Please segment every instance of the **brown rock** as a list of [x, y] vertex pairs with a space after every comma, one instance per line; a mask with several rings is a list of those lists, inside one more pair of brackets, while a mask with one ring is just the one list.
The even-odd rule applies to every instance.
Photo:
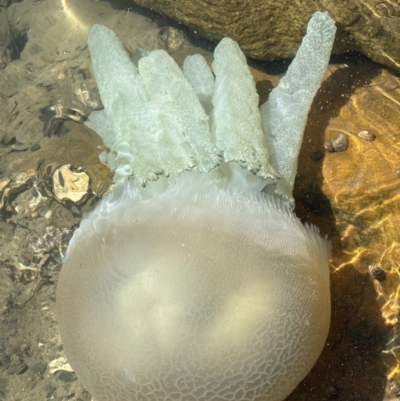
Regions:
[[285, 2], [277, 1], [273, 2], [244, 0], [231, 1], [227, 0], [214, 1], [210, 0], [189, 1], [185, 0], [134, 0], [137, 4], [154, 10], [178, 21], [188, 26], [206, 38], [213, 40], [218, 40], [225, 36], [229, 36], [238, 42], [246, 54], [252, 57], [260, 59], [267, 59], [292, 57], [295, 53], [301, 40], [305, 33], [307, 22], [313, 12], [318, 6], [318, 1], [304, 1], [304, 6], [300, 7], [296, 6], [290, 14], [290, 24], [287, 17], [288, 11], [292, 7]]
[[321, 0], [321, 4], [322, 8], [327, 10], [337, 23], [338, 28], [341, 29], [354, 38], [356, 44], [359, 50], [375, 61], [395, 69], [400, 70], [400, 49], [397, 45], [400, 41], [400, 6], [384, 2], [379, 2], [375, 0], [341, 0], [337, 1], [325, 0]]
[[196, 1], [180, 0], [134, 0], [137, 4], [152, 9], [186, 25], [206, 38], [213, 40], [218, 40], [225, 36], [229, 36], [238, 42], [247, 55], [254, 58], [267, 60], [293, 57], [305, 33], [307, 23], [314, 11], [321, 10], [328, 10], [337, 23], [339, 29], [334, 49], [335, 53], [357, 49], [375, 61], [391, 67], [400, 70], [400, 47], [394, 45], [400, 42], [400, 7], [374, 0], [304, 0], [292, 2], [253, 0], [218, 0], [200, 0]]

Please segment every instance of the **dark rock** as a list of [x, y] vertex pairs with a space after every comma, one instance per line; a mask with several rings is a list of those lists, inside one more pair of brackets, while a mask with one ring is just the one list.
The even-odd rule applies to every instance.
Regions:
[[64, 382], [72, 382], [76, 380], [77, 380], [75, 373], [71, 372], [69, 372], [63, 371], [59, 373], [57, 377], [57, 380]]
[[343, 53], [349, 50], [358, 50], [377, 62], [400, 70], [400, 47], [392, 44], [400, 43], [400, 6], [386, 2], [377, 2], [373, 0], [316, 0], [312, 1], [306, 0], [292, 2], [253, 0], [238, 0], [233, 2], [229, 0], [206, 0], [198, 1], [174, 0], [133, 0], [137, 4], [165, 15], [187, 26], [207, 39], [218, 40], [225, 36], [229, 36], [238, 42], [246, 55], [259, 59], [271, 60], [279, 58], [293, 58], [306, 31], [306, 24], [316, 10], [327, 10], [336, 22], [339, 29], [334, 46], [334, 53]]
[[38, 362], [31, 366], [32, 371], [36, 373], [38, 376], [42, 377], [47, 368], [47, 365], [44, 363]]

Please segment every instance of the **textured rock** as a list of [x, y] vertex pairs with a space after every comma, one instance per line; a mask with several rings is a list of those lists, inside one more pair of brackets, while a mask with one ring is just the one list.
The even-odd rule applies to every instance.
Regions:
[[359, 50], [375, 61], [400, 70], [400, 47], [393, 45], [400, 42], [400, 6], [374, 0], [340, 0], [333, 2], [329, 0], [299, 0], [292, 2], [253, 0], [220, 0], [216, 2], [212, 0], [189, 1], [185, 0], [135, 0], [136, 3], [172, 18], [188, 26], [206, 38], [214, 40], [229, 36], [239, 43], [244, 52], [250, 57], [267, 60], [293, 57], [305, 32], [307, 22], [315, 10], [328, 10], [340, 29], [336, 42], [336, 53], [351, 49]]
[[360, 51], [375, 61], [395, 69], [400, 70], [400, 48], [398, 44], [400, 41], [400, 5], [396, 5], [384, 2], [378, 2], [375, 0], [351, 0], [353, 1], [341, 0], [333, 2], [329, 0], [321, 0], [321, 4], [324, 9], [328, 10], [337, 23], [338, 27], [354, 38], [356, 45]]

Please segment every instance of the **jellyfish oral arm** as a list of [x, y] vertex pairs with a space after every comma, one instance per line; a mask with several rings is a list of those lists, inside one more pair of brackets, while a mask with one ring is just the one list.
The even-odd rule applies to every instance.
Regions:
[[270, 157], [270, 162], [274, 169], [279, 172], [281, 178], [277, 183], [275, 192], [292, 198], [292, 194], [297, 168], [297, 159], [303, 139], [303, 134], [307, 121], [308, 114], [313, 100], [319, 88], [328, 65], [336, 30], [335, 23], [326, 12], [319, 12], [314, 14], [307, 27], [307, 34], [303, 39], [300, 47], [286, 74], [280, 81], [277, 87], [272, 90], [267, 101], [260, 107], [263, 128]]
[[153, 51], [140, 59], [137, 66], [133, 64], [114, 32], [102, 25], [94, 25], [90, 31], [88, 42], [96, 79], [109, 123], [104, 125], [104, 112], [92, 113], [89, 123], [104, 139], [111, 151], [105, 158], [116, 174], [114, 179], [117, 183], [132, 175], [142, 186], [148, 181], [157, 180], [160, 175], [178, 174], [185, 170], [210, 171], [223, 162], [236, 162], [244, 168], [243, 175], [249, 171], [272, 186], [272, 191], [292, 202], [292, 191], [297, 168], [297, 159], [310, 106], [326, 70], [336, 30], [334, 22], [326, 12], [316, 12], [308, 24], [307, 33], [286, 75], [271, 93], [268, 101], [259, 110], [256, 88], [245, 58], [237, 43], [226, 37], [215, 48], [213, 67], [215, 80], [203, 57], [199, 55], [189, 57], [185, 62], [183, 72], [165, 51], [159, 50]]

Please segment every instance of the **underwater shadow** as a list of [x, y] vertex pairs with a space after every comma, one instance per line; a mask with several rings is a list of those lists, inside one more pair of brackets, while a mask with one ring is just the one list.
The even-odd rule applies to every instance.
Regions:
[[383, 363], [382, 354], [388, 339], [388, 329], [383, 320], [379, 306], [376, 301], [376, 293], [370, 275], [360, 273], [353, 266], [349, 265], [337, 273], [332, 273], [331, 280], [332, 314], [330, 332], [322, 353], [314, 367], [307, 376], [287, 399], [287, 401], [319, 401], [339, 399], [349, 401], [383, 401], [386, 383], [387, 366]]
[[381, 70], [380, 66], [358, 55], [356, 61], [335, 71], [325, 80], [313, 102], [310, 112], [299, 157], [298, 170], [294, 191], [296, 203], [296, 213], [303, 222], [311, 223], [319, 227], [322, 234], [327, 236], [332, 245], [332, 266], [345, 266], [331, 273], [332, 316], [330, 332], [324, 349], [314, 368], [287, 400], [305, 400], [309, 401], [318, 400], [344, 399], [348, 401], [382, 401], [385, 391], [387, 367], [382, 360], [382, 352], [388, 340], [388, 329], [383, 320], [372, 280], [368, 273], [360, 273], [350, 263], [346, 263], [346, 250], [336, 226], [334, 212], [329, 201], [322, 191], [323, 178], [323, 160], [325, 156], [324, 143], [324, 133], [331, 119], [339, 115], [341, 109], [348, 101], [357, 88], [368, 85]]

